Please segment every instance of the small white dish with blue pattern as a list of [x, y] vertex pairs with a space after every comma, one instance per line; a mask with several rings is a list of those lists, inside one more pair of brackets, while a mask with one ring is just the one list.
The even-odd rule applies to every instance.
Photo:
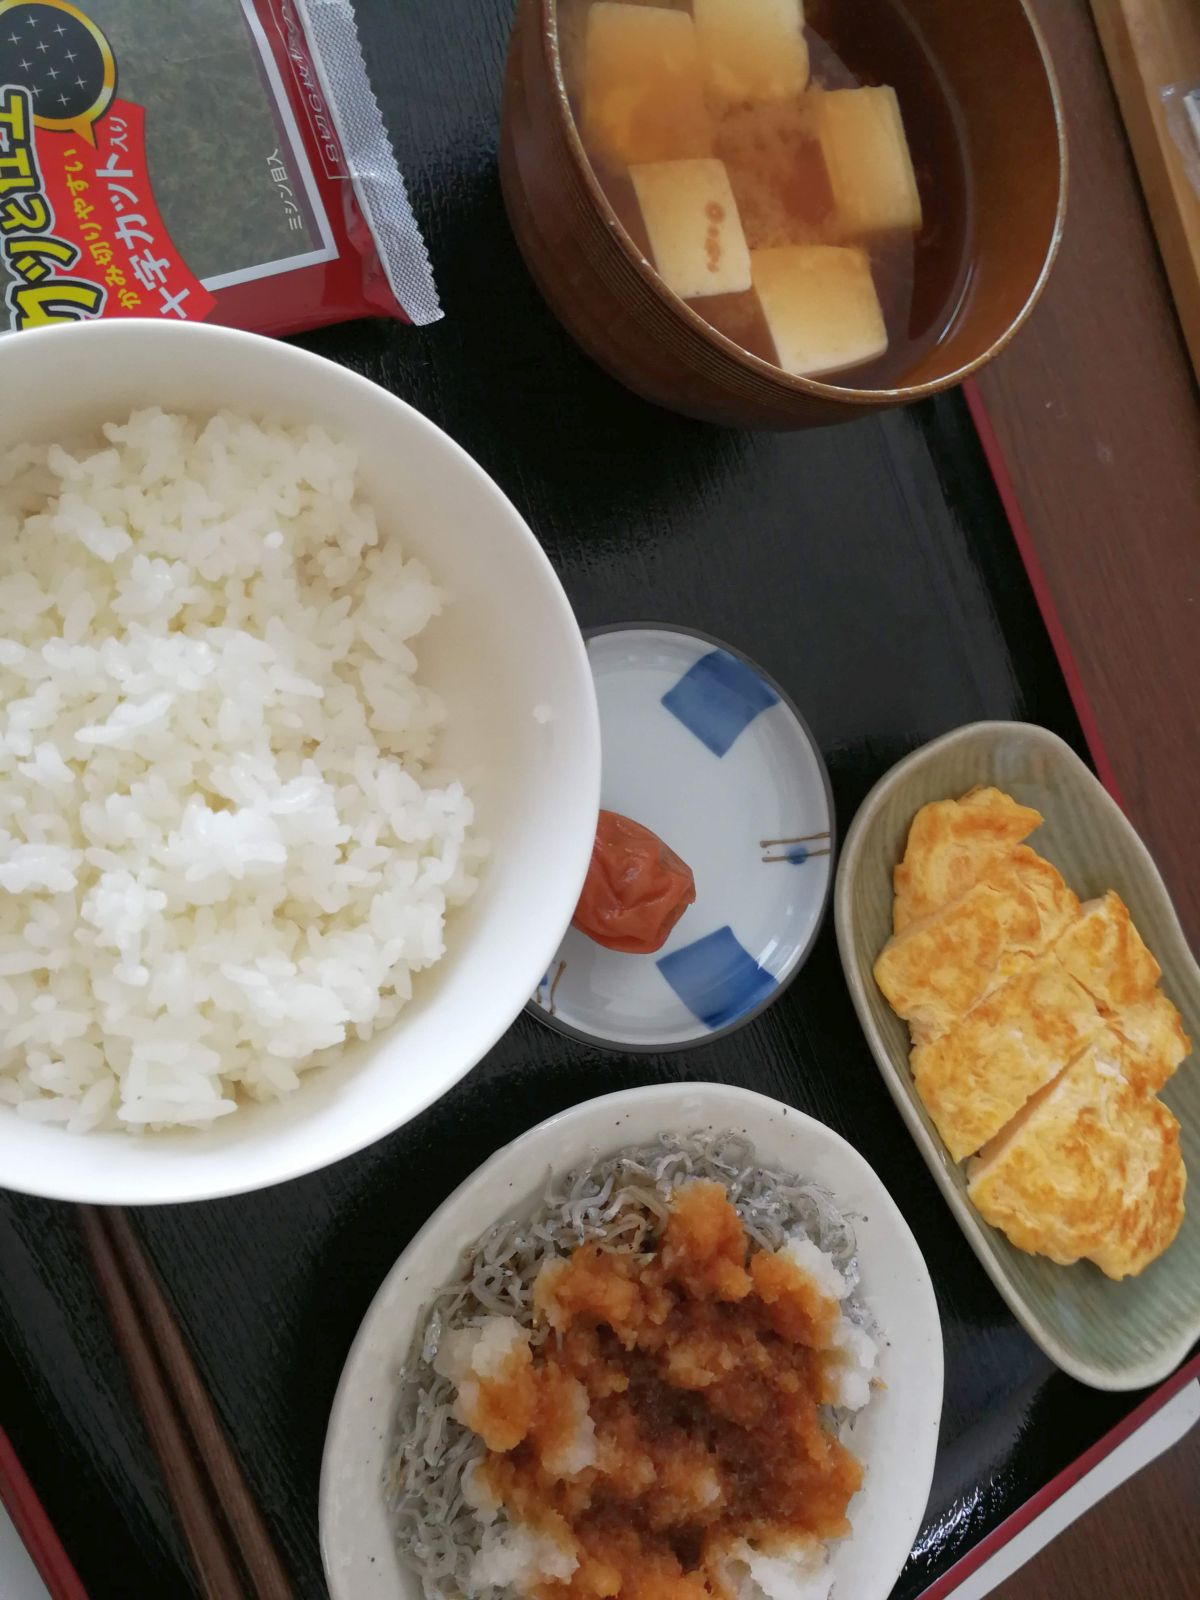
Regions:
[[826, 767], [808, 729], [781, 689], [746, 657], [708, 636], [663, 624], [600, 629], [588, 636], [588, 652], [599, 701], [602, 745], [602, 806], [649, 827], [689, 865], [695, 876], [696, 898], [655, 955], [628, 955], [607, 950], [571, 928], [530, 1003], [533, 1014], [568, 1035], [616, 1050], [655, 1052], [699, 1045], [742, 1025], [765, 1009], [801, 967], [820, 929], [833, 877], [834, 817]]

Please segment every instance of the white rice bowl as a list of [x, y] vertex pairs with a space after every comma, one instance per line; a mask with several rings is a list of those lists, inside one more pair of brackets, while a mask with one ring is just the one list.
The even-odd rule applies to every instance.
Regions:
[[[3, 950], [0, 1184], [54, 1199], [154, 1205], [246, 1191], [323, 1167], [382, 1137], [428, 1106], [488, 1051], [527, 1002], [567, 926], [589, 859], [599, 792], [599, 740], [594, 691], [579, 628], [544, 552], [503, 494], [460, 448], [405, 403], [351, 372], [287, 344], [211, 326], [123, 320], [33, 331], [4, 343], [5, 392], [22, 400], [0, 410], [0, 573], [19, 576], [0, 633], [21, 663], [56, 635], [48, 677], [28, 681], [4, 665], [0, 945]], [[197, 543], [156, 554], [124, 549], [105, 474], [132, 442], [103, 440], [103, 425], [157, 408], [205, 423], [225, 411], [304, 439], [304, 473], [272, 460], [269, 441], [239, 441], [262, 457], [252, 470], [215, 448], [212, 471], [233, 485], [232, 536], [207, 545], [201, 499], [166, 506]], [[270, 568], [320, 503], [340, 524], [316, 589], [355, 589], [351, 560], [376, 572], [340, 623], [319, 597], [302, 624], [281, 590], [260, 602], [257, 585], [287, 582]], [[48, 580], [49, 539], [69, 549], [67, 614], [21, 602]], [[192, 628], [161, 630], [180, 560], [210, 598], [189, 600]], [[201, 623], [215, 628], [225, 623], [259, 642], [253, 648], [194, 650]], [[63, 525], [20, 536], [14, 522], [46, 514], [58, 471], [67, 504]], [[83, 842], [76, 838], [60, 760], [76, 789], [95, 779]], [[379, 545], [370, 544], [369, 517], [347, 500], [347, 444], [357, 460], [359, 499], [378, 516]], [[217, 786], [213, 717], [240, 729]], [[85, 655], [128, 601], [126, 639], [101, 645], [100, 673]], [[171, 750], [204, 751], [198, 794], [179, 759], [154, 744], [166, 726]], [[162, 881], [133, 887], [119, 873], [149, 860]], [[143, 466], [152, 480], [175, 444], [160, 438]], [[272, 902], [268, 881], [282, 873], [299, 901]], [[72, 481], [76, 465], [100, 448], [92, 482]], [[292, 736], [335, 727], [298, 757]], [[103, 1071], [91, 1051], [98, 1025], [107, 1031]], [[58, 747], [58, 722], [90, 743]], [[70, 958], [32, 978], [28, 961]], [[350, 830], [337, 847], [323, 828]], [[492, 847], [479, 873], [478, 839]], [[57, 912], [74, 904], [74, 930]]]

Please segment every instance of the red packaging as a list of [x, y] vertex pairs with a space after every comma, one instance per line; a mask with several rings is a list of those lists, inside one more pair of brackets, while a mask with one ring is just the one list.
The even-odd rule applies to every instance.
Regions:
[[348, 0], [66, 0], [0, 0], [0, 331], [106, 316], [154, 316], [211, 321], [279, 335], [360, 315], [381, 314], [425, 324], [441, 316], [427, 258], [366, 73]]

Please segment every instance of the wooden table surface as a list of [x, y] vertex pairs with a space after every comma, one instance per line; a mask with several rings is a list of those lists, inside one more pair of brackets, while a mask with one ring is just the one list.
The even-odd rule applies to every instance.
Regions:
[[[1200, 785], [1200, 400], [1086, 0], [1033, 0], [1057, 68], [1068, 121], [1071, 171], [1068, 217], [1062, 251], [1046, 294], [1022, 336], [982, 376], [978, 386], [1006, 459], [1012, 482], [1120, 796], [1165, 876], [1194, 949], [1200, 946], [1200, 837], [1195, 793]], [[995, 1600], [1180, 1600], [1193, 1592], [1200, 1563], [1200, 1428], [1187, 1440], [1096, 1508], [996, 1592]]]
[[1195, 795], [1200, 784], [1200, 401], [1087, 1], [1033, 0], [1058, 72], [1068, 120], [1070, 187], [1065, 240], [1047, 291], [1025, 330], [979, 380], [978, 386], [999, 437], [1029, 529], [1126, 808], [1162, 869], [1194, 948], [1200, 945], [1200, 836]]
[[1200, 1427], [1195, 1427], [1182, 1441], [1064, 1531], [1039, 1557], [994, 1590], [990, 1600], [1108, 1600], [1109, 1595], [1126, 1600], [1184, 1600], [1194, 1594], [1200, 1563], [1196, 1543], [1196, 1509], [1200, 1496]]

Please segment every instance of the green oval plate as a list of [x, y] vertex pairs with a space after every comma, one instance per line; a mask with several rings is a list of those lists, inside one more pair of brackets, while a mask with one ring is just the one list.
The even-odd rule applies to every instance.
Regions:
[[[909, 1034], [873, 981], [872, 965], [891, 932], [892, 876], [915, 812], [928, 801], [960, 795], [975, 785], [993, 785], [1041, 811], [1046, 820], [1030, 840], [1084, 900], [1113, 887], [1126, 902], [1141, 934], [1163, 969], [1163, 988], [1179, 1008], [1191, 1039], [1200, 1039], [1200, 974], [1162, 879], [1138, 833], [1092, 773], [1062, 740], [1043, 728], [1022, 723], [986, 722], [965, 726], [919, 749], [888, 772], [868, 794], [846, 837], [836, 882], [835, 913], [840, 954], [855, 1007], [886, 1084], [965, 1237], [1021, 1325], [1059, 1367], [1087, 1385], [1106, 1390], [1136, 1390], [1166, 1378], [1200, 1336], [1200, 1206], [1192, 1205], [1173, 1245], [1138, 1277], [1114, 1283], [1087, 1261], [1066, 1268], [1020, 1251], [981, 1219], [967, 1198], [964, 1168], [950, 1160], [915, 1091], [909, 1068]], [[1191, 1175], [1200, 1177], [1200, 1069], [1193, 1053], [1161, 1094], [1181, 1124], [1183, 1153]]]

